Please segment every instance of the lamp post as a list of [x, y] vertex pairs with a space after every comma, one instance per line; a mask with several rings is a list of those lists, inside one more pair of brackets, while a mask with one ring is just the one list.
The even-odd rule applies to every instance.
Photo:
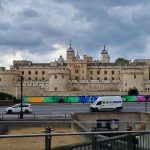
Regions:
[[147, 94], [145, 97], [145, 111], [147, 114], [147, 101], [149, 98], [149, 96]]
[[23, 91], [23, 84], [22, 86], [23, 82], [23, 76], [21, 76], [21, 80], [20, 84], [21, 90], [21, 108], [20, 115], [20, 119], [23, 119], [23, 112], [22, 108], [23, 98], [22, 99], [23, 95], [22, 97], [23, 93], [22, 95]]

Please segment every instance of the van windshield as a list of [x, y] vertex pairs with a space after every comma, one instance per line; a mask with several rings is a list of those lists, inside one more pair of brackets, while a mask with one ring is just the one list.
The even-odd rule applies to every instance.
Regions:
[[100, 101], [95, 105], [101, 105], [102, 102]]

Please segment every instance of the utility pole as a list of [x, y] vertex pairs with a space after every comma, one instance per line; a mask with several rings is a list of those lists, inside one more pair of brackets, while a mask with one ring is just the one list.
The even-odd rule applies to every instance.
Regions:
[[147, 114], [147, 102], [149, 98], [149, 96], [147, 94], [145, 97], [145, 111]]
[[23, 98], [22, 94], [23, 96], [23, 76], [21, 76], [21, 81], [20, 79], [21, 83], [20, 81], [21, 91], [21, 108], [20, 115], [20, 119], [23, 119], [23, 112], [22, 108]]

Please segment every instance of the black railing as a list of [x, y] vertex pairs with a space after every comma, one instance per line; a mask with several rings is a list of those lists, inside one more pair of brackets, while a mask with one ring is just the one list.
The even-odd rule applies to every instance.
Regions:
[[[24, 116], [22, 120], [38, 120], [43, 119], [41, 120], [45, 119], [43, 120], [50, 120], [48, 119], [54, 120], [59, 119], [57, 120], [62, 119], [68, 120], [66, 119], [71, 119], [71, 118], [70, 114], [64, 113], [66, 114], [61, 113], [63, 114], [56, 114], [53, 113], [49, 114], [24, 114]], [[0, 120], [4, 121], [15, 120], [20, 120], [20, 114], [0, 114]]]
[[[30, 134], [10, 135], [0, 135], [0, 139], [3, 138], [22, 138], [44, 137], [45, 139], [45, 150], [89, 150], [149, 150], [150, 148], [150, 142], [149, 144], [150, 136], [150, 131], [114, 131], [108, 132], [110, 131], [104, 132], [86, 132], [66, 133], [51, 133], [51, 128], [46, 128], [45, 133], [43, 134]], [[91, 137], [91, 141], [87, 142], [82, 142], [77, 144], [69, 145], [58, 147], [51, 147], [53, 137], [60, 136], [58, 137], [67, 136], [78, 136], [87, 136]], [[106, 136], [109, 134], [110, 136], [112, 133], [113, 137], [110, 137]], [[99, 135], [105, 135], [105, 137], [99, 137]]]

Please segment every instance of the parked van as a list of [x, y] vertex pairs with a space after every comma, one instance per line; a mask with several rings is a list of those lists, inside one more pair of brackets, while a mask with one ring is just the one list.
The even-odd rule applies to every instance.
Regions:
[[116, 110], [118, 111], [123, 108], [123, 105], [121, 96], [104, 96], [102, 97], [98, 97], [96, 101], [90, 105], [90, 110], [93, 111], [97, 111], [109, 109]]

